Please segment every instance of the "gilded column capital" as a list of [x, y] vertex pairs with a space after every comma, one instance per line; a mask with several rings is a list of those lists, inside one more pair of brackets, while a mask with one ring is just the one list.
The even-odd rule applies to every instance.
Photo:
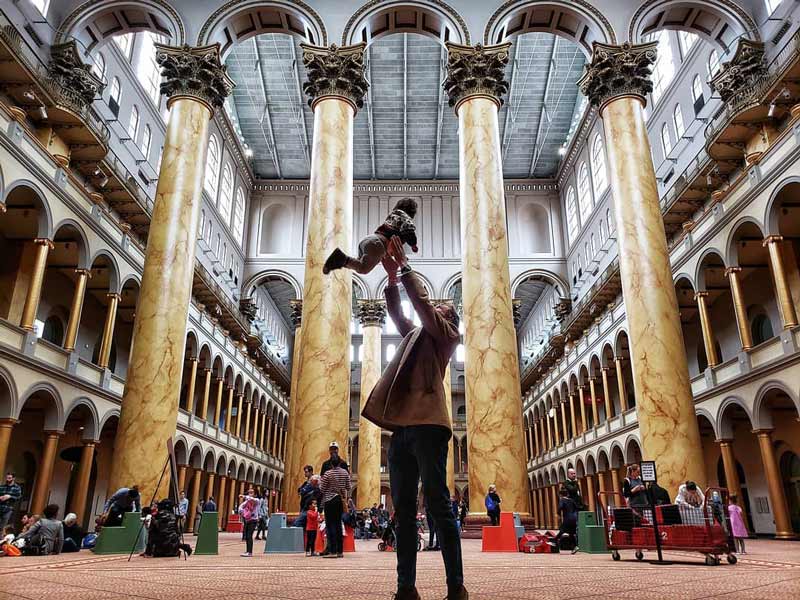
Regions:
[[113, 293], [107, 293], [106, 296], [109, 300], [114, 300], [119, 301], [121, 300], [121, 296], [119, 293], [115, 293], [111, 292]]
[[363, 106], [363, 99], [369, 87], [365, 74], [366, 66], [364, 62], [366, 43], [362, 42], [351, 46], [338, 46], [334, 43], [328, 47], [300, 44], [303, 51], [302, 57], [308, 80], [303, 85], [303, 90], [309, 98], [308, 102], [313, 110], [317, 102], [325, 98], [338, 98], [351, 104], [355, 112]]
[[186, 45], [175, 47], [156, 43], [156, 62], [161, 68], [161, 73], [164, 79], [160, 86], [160, 92], [168, 97], [168, 104], [177, 98], [188, 97], [205, 104], [212, 113], [223, 104], [226, 98], [232, 91], [235, 84], [227, 73], [227, 67], [220, 62], [220, 44], [197, 47]]
[[652, 68], [657, 56], [657, 42], [634, 45], [626, 42], [621, 45], [616, 45], [594, 42], [591, 60], [585, 67], [584, 73], [577, 85], [593, 106], [602, 108], [608, 102], [619, 97], [632, 96], [638, 98], [645, 104], [646, 97], [653, 89], [651, 78]]
[[694, 296], [694, 300], [703, 299], [709, 296], [709, 292], [708, 291], [704, 291], [700, 290], [702, 291], [697, 291]]
[[84, 107], [92, 103], [96, 96], [102, 92], [105, 86], [104, 82], [94, 74], [91, 66], [82, 62], [76, 41], [72, 40], [68, 42], [51, 46], [51, 59], [48, 66], [48, 70], [51, 81], [60, 87], [61, 97], [80, 110]]
[[294, 329], [301, 327], [302, 317], [303, 301], [300, 299], [289, 300], [289, 303], [291, 313], [290, 317], [292, 325]]
[[725, 62], [716, 74], [710, 79], [709, 84], [720, 96], [724, 103], [737, 107], [750, 100], [757, 100], [763, 89], [756, 84], [767, 72], [767, 67], [764, 55], [765, 50], [764, 43], [743, 38], [738, 41], [736, 52], [730, 61]]
[[770, 244], [775, 243], [782, 242], [784, 238], [782, 235], [769, 235], [764, 238], [762, 245], [765, 247]]
[[727, 267], [724, 272], [726, 276], [730, 276], [732, 274], [740, 273], [742, 270], [742, 268], [737, 266], [733, 266], [731, 267]]
[[376, 299], [359, 299], [357, 306], [357, 316], [360, 322], [363, 327], [373, 326], [380, 327], [384, 324], [386, 316], [386, 305], [385, 301]]
[[91, 270], [92, 269], [80, 268], [76, 268], [74, 272], [75, 272], [76, 275], [80, 276], [84, 276], [91, 280], [92, 275]]
[[505, 78], [505, 71], [509, 58], [510, 42], [496, 45], [486, 46], [479, 44], [475, 46], [462, 45], [447, 42], [446, 46], [448, 53], [446, 78], [442, 86], [449, 97], [449, 104], [457, 113], [460, 105], [469, 98], [476, 97], [490, 98], [500, 107], [503, 103], [503, 95], [508, 92], [509, 85]]
[[52, 240], [45, 238], [37, 238], [33, 240], [33, 243], [37, 245], [46, 246], [49, 250], [53, 250], [55, 246]]

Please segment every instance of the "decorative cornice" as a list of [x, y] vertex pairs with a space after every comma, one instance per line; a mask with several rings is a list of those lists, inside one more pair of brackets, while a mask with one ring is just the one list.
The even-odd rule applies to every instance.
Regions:
[[51, 60], [48, 66], [49, 75], [81, 108], [91, 104], [97, 95], [101, 93], [105, 87], [105, 83], [93, 73], [91, 66], [83, 63], [80, 58], [80, 54], [75, 39], [65, 43], [51, 46]]
[[505, 69], [509, 59], [510, 43], [488, 46], [479, 45], [471, 46], [448, 43], [446, 45], [448, 51], [447, 66], [447, 75], [442, 87], [449, 97], [449, 105], [457, 111], [461, 103], [470, 98], [475, 96], [492, 98], [500, 107], [503, 103], [503, 95], [508, 92], [509, 85], [505, 78]]
[[[432, 182], [415, 183], [409, 182], [380, 182], [376, 181], [367, 183], [354, 183], [353, 188], [354, 193], [396, 193], [400, 194], [427, 193], [438, 193], [449, 192], [458, 195], [459, 187], [457, 182], [440, 183]], [[268, 182], [264, 180], [259, 180], [253, 185], [252, 192], [309, 192], [309, 182], [298, 181], [282, 181]], [[559, 188], [554, 181], [538, 182], [521, 182], [507, 181], [504, 185], [505, 192], [556, 192]]]
[[[353, 28], [357, 22], [363, 18], [366, 14], [382, 5], [397, 0], [370, 0], [359, 8], [349, 19], [344, 28], [342, 38], [342, 45], [347, 44]], [[448, 16], [452, 18], [455, 23], [457, 23], [465, 44], [471, 44], [469, 29], [465, 21], [455, 9], [441, 0], [428, 0], [429, 3], [435, 6]]]
[[761, 42], [741, 39], [731, 60], [724, 63], [717, 73], [710, 79], [709, 84], [726, 104], [736, 97], [741, 102], [743, 96], [752, 96], [754, 101], [763, 90], [755, 84], [767, 71], [767, 66], [765, 58], [765, 45]]
[[200, 47], [191, 47], [187, 45], [175, 47], [155, 43], [156, 51], [156, 60], [162, 71], [163, 80], [160, 87], [162, 93], [170, 99], [189, 96], [206, 104], [212, 113], [223, 105], [226, 97], [232, 92], [235, 85], [227, 73], [227, 67], [221, 63], [219, 44]]
[[309, 104], [313, 110], [318, 101], [327, 97], [338, 97], [350, 103], [356, 111], [362, 107], [364, 97], [369, 87], [369, 83], [365, 76], [365, 64], [364, 60], [366, 44], [362, 43], [356, 45], [340, 47], [334, 44], [325, 47], [300, 44], [303, 51], [302, 60], [307, 72], [308, 81], [303, 84], [303, 90], [309, 97]]
[[386, 305], [385, 301], [376, 299], [359, 299], [357, 302], [357, 316], [362, 326], [383, 326], [386, 316]]
[[591, 61], [585, 67], [584, 73], [577, 85], [587, 97], [592, 105], [601, 109], [609, 101], [622, 96], [636, 96], [646, 103], [646, 98], [653, 88], [651, 77], [652, 67], [657, 57], [657, 42], [635, 45], [626, 42], [621, 45], [612, 45], [594, 42]]

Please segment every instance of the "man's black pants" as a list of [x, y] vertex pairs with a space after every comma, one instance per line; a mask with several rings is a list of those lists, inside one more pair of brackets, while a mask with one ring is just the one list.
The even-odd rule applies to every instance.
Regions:
[[447, 485], [447, 459], [449, 442], [451, 434], [447, 428], [435, 425], [420, 425], [401, 428], [393, 432], [388, 454], [390, 483], [396, 521], [396, 544], [398, 588], [415, 587], [416, 570], [417, 528], [416, 524], [418, 484], [421, 478], [423, 494], [427, 501], [427, 507], [435, 523], [437, 536], [442, 551], [448, 587], [457, 587], [463, 584], [463, 571], [460, 539], [456, 522], [451, 509], [450, 495]]
[[324, 512], [328, 545], [327, 550], [329, 554], [343, 554], [342, 516], [343, 508], [343, 503], [340, 496], [337, 496], [332, 499], [324, 503]]

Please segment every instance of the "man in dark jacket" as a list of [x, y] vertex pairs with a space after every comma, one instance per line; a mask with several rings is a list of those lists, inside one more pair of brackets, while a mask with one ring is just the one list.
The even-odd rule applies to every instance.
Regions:
[[2, 532], [5, 526], [9, 523], [13, 523], [13, 516], [16, 505], [22, 494], [21, 488], [15, 480], [15, 474], [12, 472], [7, 472], [5, 478], [4, 485], [0, 485], [0, 532]]
[[567, 478], [562, 487], [567, 491], [568, 496], [573, 502], [578, 512], [586, 510], [586, 506], [583, 500], [581, 493], [580, 486], [577, 480], [576, 472], [574, 468], [569, 468], [567, 472]]
[[103, 526], [118, 526], [122, 524], [124, 512], [135, 512], [140, 510], [140, 498], [138, 486], [134, 486], [130, 488], [121, 488], [114, 493], [106, 502], [104, 506], [104, 512], [107, 512], [107, 517]]
[[[393, 431], [388, 457], [391, 489], [396, 521], [398, 589], [395, 600], [416, 600], [420, 598], [416, 588], [417, 492], [420, 479], [436, 526], [445, 566], [449, 600], [462, 600], [469, 597], [464, 586], [460, 539], [452, 512], [446, 478], [449, 441], [452, 435], [451, 422], [443, 382], [445, 371], [459, 340], [458, 317], [452, 305], [441, 304], [435, 307], [429, 300], [423, 284], [410, 267], [399, 238], [395, 237], [390, 240], [387, 256], [382, 260], [388, 279], [385, 294], [388, 312], [404, 339], [372, 391], [362, 413], [369, 421]], [[403, 314], [397, 282], [401, 282], [421, 324], [418, 328]]]
[[171, 500], [165, 499], [158, 503], [158, 512], [152, 518], [148, 531], [148, 544], [151, 548], [153, 557], [177, 557], [182, 550], [191, 556], [192, 550], [188, 544], [181, 543], [177, 520], [174, 509], [174, 504]]

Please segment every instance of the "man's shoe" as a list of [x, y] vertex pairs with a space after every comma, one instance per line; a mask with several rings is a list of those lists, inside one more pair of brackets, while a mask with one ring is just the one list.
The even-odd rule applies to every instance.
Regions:
[[575, 554], [579, 551], [579, 547], [576, 545], [571, 552], [571, 554]]
[[336, 556], [338, 558], [343, 558], [343, 553], [337, 553]]
[[245, 552], [239, 555], [242, 557], [252, 557], [252, 554], [247, 552]]
[[335, 554], [327, 554], [322, 557], [328, 559], [333, 559], [337, 558], [337, 555]]
[[409, 588], [398, 588], [397, 592], [392, 596], [393, 600], [421, 600], [421, 598], [417, 591], [415, 587]]
[[448, 588], [448, 596], [443, 600], [468, 600], [469, 595], [466, 589], [462, 584], [458, 588]]
[[323, 274], [329, 274], [331, 271], [343, 268], [346, 264], [348, 256], [341, 250], [337, 246], [329, 256], [323, 266]]

